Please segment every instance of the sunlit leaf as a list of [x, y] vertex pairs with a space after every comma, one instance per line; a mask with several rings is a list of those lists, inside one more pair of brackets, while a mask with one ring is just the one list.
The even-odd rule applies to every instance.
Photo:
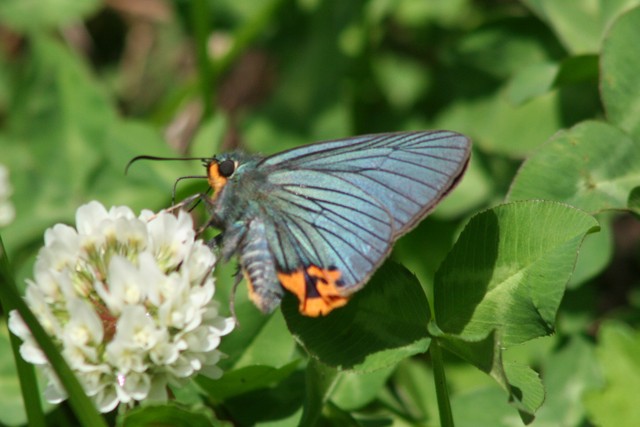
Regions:
[[584, 122], [567, 131], [560, 132], [524, 163], [512, 185], [508, 200], [541, 199], [561, 201], [589, 212], [598, 212], [609, 209], [626, 209], [629, 192], [640, 182], [640, 151], [638, 143], [621, 130], [608, 124], [600, 122]]
[[524, 2], [544, 20], [546, 20], [570, 52], [580, 54], [598, 52], [604, 33], [618, 15], [628, 9], [638, 4], [638, 0], [595, 0], [585, 1], [563, 0], [524, 0]]
[[0, 21], [17, 31], [25, 32], [48, 31], [66, 25], [75, 23], [88, 16], [99, 8], [102, 3], [98, 0], [3, 0], [0, 4]]
[[602, 75], [601, 84], [602, 98], [609, 120], [631, 134], [636, 140], [640, 142], [640, 75], [638, 71], [640, 67], [640, 56], [632, 54], [638, 47], [633, 43], [640, 35], [640, 8], [636, 8], [621, 16], [613, 25], [606, 37], [602, 47], [601, 64]]
[[596, 354], [601, 371], [604, 377], [604, 385], [602, 389], [589, 393], [585, 399], [585, 404], [591, 420], [596, 424], [603, 426], [630, 427], [635, 425], [640, 417], [640, 408], [637, 404], [636, 392], [640, 387], [640, 335], [638, 331], [619, 321], [610, 321], [603, 324], [598, 335], [598, 343], [596, 347]]
[[444, 332], [474, 341], [486, 337], [493, 330], [498, 330], [503, 345], [508, 346], [551, 333], [557, 309], [574, 267], [578, 249], [587, 233], [597, 230], [597, 220], [581, 211], [556, 202], [529, 201], [503, 205], [478, 214], [469, 222], [453, 249], [436, 274], [434, 297], [437, 324]]

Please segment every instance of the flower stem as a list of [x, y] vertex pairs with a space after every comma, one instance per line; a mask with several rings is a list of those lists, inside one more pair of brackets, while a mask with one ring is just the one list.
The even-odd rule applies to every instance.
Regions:
[[[20, 341], [14, 334], [9, 334], [13, 354], [20, 385], [26, 415], [29, 426], [45, 426], [45, 419], [41, 404], [37, 381], [33, 367], [22, 359], [19, 352]], [[11, 287], [15, 290], [15, 283], [9, 262], [1, 237], [0, 238], [0, 288]], [[16, 308], [9, 299], [5, 299], [3, 295], [0, 295], [0, 299], [2, 303], [2, 310], [6, 318], [10, 311]]]
[[310, 356], [307, 367], [306, 374], [306, 392], [303, 413], [299, 425], [310, 426], [316, 425], [322, 413], [323, 406], [334, 387], [339, 376], [338, 370], [323, 364]]
[[435, 337], [431, 343], [429, 351], [431, 357], [434, 374], [434, 378], [440, 419], [440, 425], [443, 427], [454, 427], [454, 424], [446, 379], [441, 349], [438, 341]]
[[[86, 395], [82, 387], [64, 359], [27, 305], [18, 294], [5, 250], [0, 238], [0, 298], [5, 314], [15, 308], [29, 328], [33, 336], [51, 364], [61, 382], [68, 393], [71, 406], [80, 423], [85, 426], [106, 427], [107, 425], [105, 421], [96, 410], [93, 404]], [[25, 400], [25, 405], [29, 415], [31, 408], [33, 396]], [[42, 423], [32, 425], [44, 425], [44, 420]], [[12, 344], [17, 340], [12, 339]]]

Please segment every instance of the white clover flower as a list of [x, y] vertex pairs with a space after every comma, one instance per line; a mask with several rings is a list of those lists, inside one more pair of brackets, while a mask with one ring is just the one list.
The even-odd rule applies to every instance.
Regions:
[[[196, 240], [191, 217], [181, 210], [177, 217], [166, 212], [155, 214], [144, 210], [138, 218], [127, 207], [115, 207], [108, 210], [97, 202], [91, 202], [79, 208], [76, 214], [76, 228], [58, 224], [45, 232], [45, 247], [40, 250], [34, 268], [34, 280], [29, 280], [25, 300], [55, 343], [100, 411], [109, 412], [121, 403], [130, 405], [144, 399], [167, 400], [167, 384], [180, 385], [189, 377], [199, 373], [218, 379], [223, 373], [216, 365], [223, 355], [217, 348], [221, 337], [233, 330], [233, 319], [221, 317], [213, 297], [215, 288], [211, 272], [216, 258], [202, 241]], [[67, 398], [65, 392], [22, 318], [14, 310], [10, 315], [9, 324], [10, 330], [24, 341], [20, 349], [22, 357], [29, 362], [42, 367], [49, 381], [45, 396], [50, 402], [57, 403]]]
[[9, 181], [9, 171], [4, 165], [0, 164], [0, 227], [7, 225], [12, 222], [15, 216], [15, 210], [13, 205], [9, 199], [13, 191]]

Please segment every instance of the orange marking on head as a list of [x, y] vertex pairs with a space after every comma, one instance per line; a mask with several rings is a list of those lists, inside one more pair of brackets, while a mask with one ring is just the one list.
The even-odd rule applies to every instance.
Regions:
[[[336, 269], [330, 270], [311, 265], [305, 271], [301, 269], [290, 273], [278, 273], [278, 277], [283, 287], [296, 295], [300, 301], [299, 308], [300, 312], [304, 315], [314, 317], [327, 314], [334, 309], [345, 305], [348, 301], [348, 297], [342, 295], [338, 282], [341, 276], [340, 271]], [[308, 295], [309, 287], [314, 287], [316, 292], [312, 295]]]
[[216, 160], [212, 160], [207, 166], [207, 176], [209, 184], [214, 190], [213, 198], [217, 197], [227, 182], [227, 178], [221, 175], [219, 169], [219, 164]]

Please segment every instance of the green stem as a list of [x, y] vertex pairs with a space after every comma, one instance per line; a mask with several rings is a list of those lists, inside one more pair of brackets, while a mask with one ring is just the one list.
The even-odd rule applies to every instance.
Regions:
[[437, 339], [433, 337], [430, 347], [430, 354], [434, 373], [434, 377], [441, 427], [454, 427], [454, 424], [445, 374], [441, 348]]
[[208, 51], [208, 41], [211, 30], [211, 19], [208, 0], [192, 0], [191, 5], [191, 19], [194, 31], [197, 64], [198, 68], [200, 92], [202, 97], [204, 116], [205, 120], [213, 115], [213, 101], [215, 97], [214, 86], [214, 74], [212, 64], [209, 58]]
[[[15, 364], [20, 383], [20, 387], [26, 414], [29, 426], [45, 426], [45, 419], [41, 403], [39, 390], [36, 377], [33, 366], [24, 361], [20, 355], [19, 350], [21, 343], [17, 337], [10, 333], [9, 335]], [[1, 237], [0, 238], [0, 287], [11, 287], [15, 290], [15, 283], [8, 258], [3, 245]], [[8, 313], [16, 308], [11, 302], [2, 298], [2, 307], [6, 323], [8, 326]]]
[[[153, 121], [159, 124], [167, 122], [187, 99], [191, 99], [197, 91], [199, 86], [204, 100], [205, 114], [213, 114], [213, 101], [215, 93], [215, 83], [230, 67], [233, 63], [264, 31], [267, 26], [272, 24], [279, 9], [291, 0], [270, 0], [246, 22], [233, 33], [233, 45], [223, 56], [213, 61], [209, 59], [206, 47], [210, 26], [210, 17], [209, 10], [204, 10], [200, 14], [201, 8], [205, 9], [203, 0], [194, 0], [190, 11], [196, 35], [196, 52], [198, 56], [199, 78], [188, 82], [160, 105], [154, 113]], [[203, 16], [206, 12], [207, 16]]]
[[312, 426], [316, 425], [321, 415], [324, 404], [330, 395], [336, 383], [339, 374], [336, 369], [323, 364], [310, 356], [306, 371], [306, 392], [302, 416], [299, 425], [304, 426]]
[[[0, 237], [0, 300], [5, 313], [9, 313], [13, 309], [17, 310], [28, 327], [39, 346], [46, 356], [68, 394], [70, 404], [82, 426], [103, 427], [107, 426], [105, 421], [96, 410], [94, 404], [86, 395], [82, 387], [51, 339], [47, 334], [18, 293], [4, 246]], [[30, 423], [32, 415], [30, 411], [40, 411], [39, 398], [37, 405], [31, 401], [35, 396], [28, 396], [25, 403]], [[23, 392], [39, 395], [38, 391], [34, 392], [34, 386], [27, 385]], [[41, 424], [36, 420], [32, 425], [44, 425], [44, 418]], [[18, 364], [20, 380], [23, 380], [21, 369]], [[12, 344], [18, 342], [12, 337]]]

